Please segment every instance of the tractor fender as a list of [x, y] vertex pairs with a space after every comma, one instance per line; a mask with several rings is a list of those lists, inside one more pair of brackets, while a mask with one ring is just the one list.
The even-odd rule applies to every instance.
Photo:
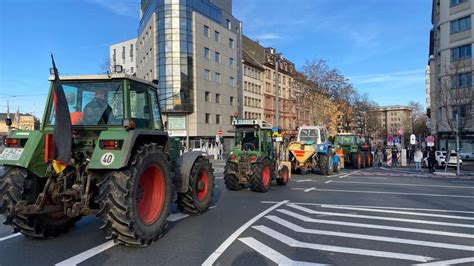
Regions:
[[177, 193], [186, 193], [188, 189], [189, 185], [189, 177], [193, 166], [197, 159], [201, 157], [206, 157], [205, 153], [198, 151], [185, 152], [184, 154], [177, 159], [175, 166], [173, 181], [173, 184], [175, 188]]
[[317, 153], [320, 154], [329, 154], [332, 148], [332, 145], [329, 143], [322, 143], [317, 145]]

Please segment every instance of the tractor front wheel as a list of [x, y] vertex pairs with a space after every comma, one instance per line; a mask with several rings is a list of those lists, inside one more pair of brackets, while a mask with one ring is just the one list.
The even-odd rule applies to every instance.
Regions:
[[100, 210], [97, 216], [105, 223], [102, 227], [105, 231], [108, 239], [113, 239], [119, 243], [132, 246], [146, 246], [160, 238], [165, 230], [172, 200], [172, 186], [168, 160], [163, 148], [152, 143], [140, 146], [134, 153], [127, 168], [120, 171], [113, 171], [99, 182], [100, 192], [95, 201], [100, 204]]
[[0, 213], [4, 215], [5, 219], [4, 224], [12, 226], [14, 230], [28, 237], [41, 239], [55, 237], [61, 234], [69, 232], [74, 226], [74, 225], [81, 217], [68, 218], [63, 212], [42, 214], [32, 214], [28, 215], [20, 214], [15, 214], [14, 209], [16, 205], [19, 201], [25, 201], [29, 204], [34, 204], [39, 193], [46, 183], [36, 176], [30, 173], [26, 169], [18, 167], [9, 167], [0, 179]]
[[321, 155], [320, 156], [320, 169], [322, 174], [328, 176], [333, 174], [333, 160], [332, 155], [328, 154], [323, 154]]
[[258, 192], [266, 192], [270, 189], [271, 185], [272, 173], [272, 167], [270, 161], [267, 159], [259, 163], [256, 163], [252, 164], [252, 168], [253, 172], [251, 176], [250, 177], [250, 181], [252, 190]]
[[211, 163], [203, 157], [199, 157], [195, 162], [191, 170], [189, 178], [189, 185], [187, 193], [178, 193], [178, 206], [180, 210], [191, 215], [198, 215], [206, 211], [209, 207], [211, 203], [215, 185], [215, 179]]
[[224, 169], [224, 182], [228, 190], [234, 190], [232, 191], [240, 190], [242, 187], [239, 180], [238, 165], [235, 163], [227, 161], [225, 166]]
[[287, 166], [283, 166], [282, 169], [279, 170], [279, 178], [276, 179], [278, 185], [283, 186], [287, 184], [289, 179], [289, 170]]

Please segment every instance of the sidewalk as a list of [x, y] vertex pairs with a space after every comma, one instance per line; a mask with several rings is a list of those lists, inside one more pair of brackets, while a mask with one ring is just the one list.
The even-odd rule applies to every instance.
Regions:
[[[444, 168], [440, 169], [435, 169], [434, 175], [438, 176], [455, 177], [461, 178], [474, 179], [474, 171], [470, 171], [462, 170], [462, 167], [459, 176], [456, 175], [456, 169], [451, 167], [448, 167], [447, 171], [445, 173]], [[417, 173], [430, 174], [428, 168], [422, 168], [422, 172], [417, 171], [415, 166], [414, 165], [406, 166], [401, 166], [397, 165], [397, 167], [390, 167], [385, 164], [379, 169], [397, 171], [408, 173]]]

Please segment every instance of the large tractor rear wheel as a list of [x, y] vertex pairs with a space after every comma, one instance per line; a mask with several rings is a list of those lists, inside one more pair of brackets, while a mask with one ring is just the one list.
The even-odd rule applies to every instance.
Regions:
[[61, 234], [66, 233], [75, 226], [73, 225], [82, 217], [69, 218], [62, 212], [42, 214], [33, 214], [29, 215], [19, 214], [15, 214], [14, 209], [19, 201], [25, 201], [30, 204], [35, 203], [37, 197], [44, 186], [45, 182], [36, 176], [28, 172], [26, 169], [18, 167], [9, 167], [4, 175], [0, 179], [0, 213], [4, 215], [5, 219], [4, 224], [12, 226], [15, 232], [19, 232], [28, 237], [41, 239], [55, 237]]
[[252, 164], [252, 169], [253, 171], [249, 181], [250, 181], [251, 187], [252, 190], [258, 192], [266, 192], [270, 189], [271, 185], [272, 175], [273, 171], [272, 166], [270, 162], [270, 160], [266, 159], [261, 162]]
[[353, 153], [351, 156], [353, 168], [356, 169], [360, 169], [362, 165], [362, 157], [360, 153]]
[[289, 170], [287, 166], [283, 166], [279, 171], [279, 176], [276, 180], [278, 185], [283, 186], [287, 185], [287, 184], [289, 180]]
[[152, 143], [140, 146], [134, 153], [127, 168], [120, 171], [111, 172], [99, 182], [100, 192], [96, 200], [100, 205], [100, 210], [97, 216], [105, 223], [102, 227], [105, 231], [108, 239], [113, 239], [119, 243], [132, 246], [146, 246], [160, 238], [166, 227], [172, 201], [172, 184], [168, 160], [163, 148]]
[[324, 154], [320, 155], [320, 170], [322, 174], [328, 176], [333, 174], [333, 159], [331, 154]]
[[192, 168], [189, 178], [189, 185], [187, 193], [178, 193], [178, 206], [180, 210], [191, 215], [198, 215], [206, 211], [209, 207], [211, 203], [215, 185], [215, 180], [211, 164], [207, 158], [199, 157], [195, 162]]
[[228, 190], [240, 190], [242, 187], [239, 180], [238, 167], [239, 166], [235, 163], [227, 161], [224, 170], [224, 182]]
[[373, 167], [373, 157], [371, 152], [369, 151], [367, 154], [366, 168], [367, 167]]

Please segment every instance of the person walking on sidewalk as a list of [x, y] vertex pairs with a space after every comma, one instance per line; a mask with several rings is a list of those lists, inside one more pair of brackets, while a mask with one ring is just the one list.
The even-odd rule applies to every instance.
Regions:
[[428, 152], [428, 157], [429, 169], [430, 173], [434, 173], [435, 172], [434, 167], [435, 167], [436, 157], [435, 148], [433, 147], [431, 147]]
[[383, 159], [384, 155], [381, 147], [379, 146], [377, 149], [376, 153], [377, 161], [376, 159], [377, 165], [378, 167], [382, 167], [383, 163]]
[[397, 147], [393, 147], [395, 148], [392, 151], [392, 167], [397, 167], [398, 159], [398, 151]]
[[416, 171], [421, 172], [422, 172], [421, 163], [423, 159], [423, 154], [421, 150], [417, 148], [414, 154], [414, 160], [416, 167]]

